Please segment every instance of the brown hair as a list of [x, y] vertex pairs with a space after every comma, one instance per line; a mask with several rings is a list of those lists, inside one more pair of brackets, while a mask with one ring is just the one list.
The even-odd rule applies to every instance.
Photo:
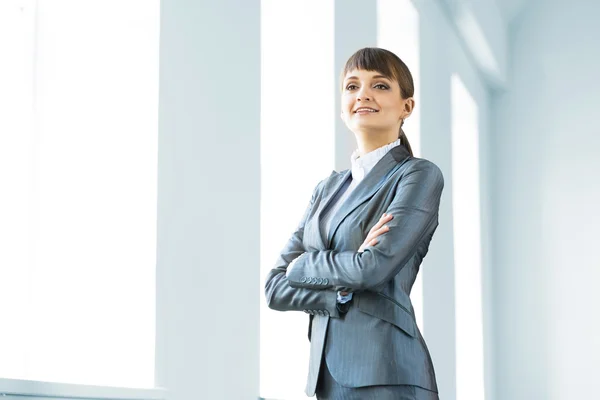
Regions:
[[[400, 93], [403, 99], [414, 96], [414, 85], [412, 76], [407, 66], [397, 55], [390, 51], [380, 48], [370, 47], [366, 47], [355, 52], [347, 61], [341, 75], [340, 81], [343, 86], [343, 80], [347, 73], [355, 69], [360, 69], [370, 71], [376, 71], [389, 78], [398, 82], [400, 89]], [[404, 121], [402, 121], [400, 127], [398, 137], [409, 152], [412, 157], [413, 153], [407, 137], [402, 128]]]

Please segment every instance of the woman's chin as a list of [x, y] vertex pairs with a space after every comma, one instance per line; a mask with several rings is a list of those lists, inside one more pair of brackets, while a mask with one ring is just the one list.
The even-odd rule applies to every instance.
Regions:
[[354, 126], [352, 130], [355, 132], [375, 132], [385, 130], [385, 127], [380, 124], [372, 122], [364, 121], [359, 122], [361, 123], [354, 124]]

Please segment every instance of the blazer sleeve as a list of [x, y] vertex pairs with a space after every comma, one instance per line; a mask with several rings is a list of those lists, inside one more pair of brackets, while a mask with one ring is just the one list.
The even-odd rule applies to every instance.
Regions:
[[327, 250], [304, 253], [295, 263], [294, 267], [288, 274], [289, 285], [296, 288], [309, 288], [315, 286], [303, 277], [320, 277], [329, 281], [336, 290], [375, 290], [384, 283], [392, 279], [412, 257], [421, 243], [427, 236], [431, 237], [437, 226], [440, 200], [444, 184], [442, 172], [434, 163], [421, 158], [400, 179], [393, 199], [386, 212], [393, 215], [393, 219], [386, 224], [390, 230], [379, 236], [377, 245], [365, 248], [364, 252]]
[[297, 228], [280, 253], [273, 269], [267, 274], [264, 287], [267, 304], [269, 308], [280, 311], [304, 311], [308, 313], [324, 313], [336, 318], [341, 317], [337, 305], [337, 293], [332, 290], [322, 290], [333, 287], [330, 285], [326, 286], [322, 285], [311, 289], [290, 286], [286, 274], [288, 265], [300, 255], [306, 251], [303, 245], [303, 236], [305, 224], [316, 198], [319, 187], [325, 181], [321, 181], [314, 190], [311, 199]]

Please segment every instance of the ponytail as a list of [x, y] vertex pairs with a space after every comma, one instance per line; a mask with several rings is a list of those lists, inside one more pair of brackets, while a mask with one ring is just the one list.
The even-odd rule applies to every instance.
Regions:
[[401, 145], [403, 145], [408, 151], [412, 157], [414, 157], [413, 152], [407, 137], [405, 133], [402, 128], [403, 122], [404, 122], [403, 120], [399, 129], [399, 133], [398, 137], [400, 140]]

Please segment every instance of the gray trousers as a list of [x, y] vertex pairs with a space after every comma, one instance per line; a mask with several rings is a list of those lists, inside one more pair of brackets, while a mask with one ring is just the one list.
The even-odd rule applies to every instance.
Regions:
[[318, 400], [439, 400], [438, 393], [413, 385], [382, 385], [352, 388], [344, 387], [337, 383], [331, 375], [328, 368], [324, 357], [322, 357], [322, 362], [317, 383], [316, 392], [316, 396]]

